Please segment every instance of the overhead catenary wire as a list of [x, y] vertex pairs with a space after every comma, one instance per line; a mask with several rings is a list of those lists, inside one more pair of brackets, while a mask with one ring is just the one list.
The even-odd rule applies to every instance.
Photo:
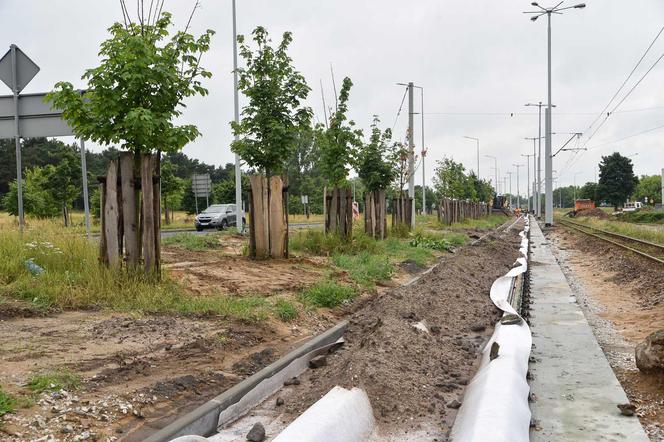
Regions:
[[397, 113], [392, 127], [392, 131], [393, 133], [402, 110], [408, 90], [407, 86], [403, 94]]

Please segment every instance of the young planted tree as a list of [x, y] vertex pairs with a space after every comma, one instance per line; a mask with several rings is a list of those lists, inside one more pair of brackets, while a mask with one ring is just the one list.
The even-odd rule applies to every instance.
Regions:
[[256, 46], [253, 50], [245, 42], [245, 37], [239, 34], [240, 53], [247, 66], [238, 69], [239, 89], [248, 98], [248, 104], [242, 109], [242, 119], [240, 123], [232, 122], [233, 131], [240, 139], [232, 143], [232, 149], [251, 167], [260, 173], [250, 177], [251, 188], [250, 229], [250, 256], [262, 258], [269, 256], [277, 258], [288, 256], [287, 244], [288, 240], [287, 210], [284, 206], [284, 183], [279, 175], [284, 172], [286, 163], [296, 145], [298, 136], [303, 127], [309, 127], [312, 113], [310, 109], [302, 104], [310, 90], [303, 77], [294, 67], [287, 51], [292, 39], [291, 32], [285, 32], [278, 46], [273, 47], [267, 31], [264, 27], [258, 27], [251, 33]]
[[638, 183], [638, 178], [634, 175], [632, 161], [616, 152], [608, 156], [603, 156], [599, 165], [600, 175], [597, 190], [598, 198], [604, 200], [613, 205], [616, 211], [627, 201], [634, 191]]
[[409, 174], [408, 161], [409, 159], [408, 150], [403, 143], [396, 143], [396, 160], [394, 172], [394, 184], [395, 194], [392, 199], [392, 228], [398, 227], [406, 232], [412, 227], [412, 208], [413, 200], [405, 193], [404, 188], [405, 184], [409, 181]]
[[81, 164], [79, 156], [70, 146], [64, 145], [58, 145], [56, 151], [49, 154], [56, 158], [58, 163], [45, 166], [44, 170], [46, 177], [45, 185], [54, 200], [60, 205], [64, 223], [66, 227], [70, 225], [70, 220], [69, 211], [74, 201], [80, 194], [82, 176], [81, 173]]
[[366, 189], [364, 216], [366, 233], [378, 239], [383, 239], [387, 236], [386, 219], [386, 190], [391, 184], [397, 173], [397, 165], [400, 155], [396, 144], [392, 142], [392, 134], [390, 128], [382, 132], [378, 125], [380, 120], [374, 115], [369, 142], [362, 145], [358, 151], [355, 163], [355, 168]]
[[175, 173], [175, 165], [171, 162], [166, 160], [161, 163], [161, 191], [164, 209], [164, 220], [167, 225], [172, 222], [172, 210], [180, 207], [185, 191], [185, 180], [176, 176]]
[[[63, 116], [78, 137], [91, 140], [105, 145], [118, 144], [124, 149], [119, 161], [110, 163], [102, 196], [102, 252], [100, 259], [115, 268], [121, 264], [120, 256], [124, 247], [125, 260], [130, 267], [138, 266], [141, 245], [145, 273], [159, 272], [160, 214], [160, 157], [162, 152], [177, 152], [201, 134], [194, 124], [178, 125], [174, 121], [181, 115], [186, 97], [208, 94], [201, 82], [201, 78], [208, 78], [212, 75], [200, 65], [201, 55], [209, 49], [213, 31], [209, 30], [197, 38], [187, 32], [188, 28], [171, 35], [171, 14], [150, 11], [146, 17], [142, 8], [138, 8], [139, 16], [132, 21], [122, 0], [124, 23], [117, 22], [108, 29], [111, 37], [101, 44], [99, 66], [86, 71], [82, 78], [88, 82], [87, 91], [76, 91], [69, 82], [57, 83], [54, 91], [48, 97], [55, 107], [63, 110]], [[138, 188], [142, 202], [140, 220], [136, 209], [139, 205]], [[121, 217], [117, 201], [121, 201]], [[138, 240], [140, 233], [142, 244]]]
[[344, 77], [338, 99], [336, 111], [331, 115], [328, 129], [319, 124], [317, 128], [316, 140], [320, 154], [320, 164], [322, 172], [327, 179], [328, 185], [324, 190], [325, 199], [325, 232], [334, 232], [345, 238], [350, 238], [352, 234], [352, 190], [348, 185], [347, 178], [357, 150], [361, 145], [362, 131], [354, 128], [355, 122], [347, 118], [349, 94], [353, 84], [349, 77]]

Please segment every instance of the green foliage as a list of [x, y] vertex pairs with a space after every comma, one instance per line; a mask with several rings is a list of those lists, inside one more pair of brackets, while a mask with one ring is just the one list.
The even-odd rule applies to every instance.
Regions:
[[16, 401], [13, 397], [6, 393], [0, 388], [0, 418], [5, 414], [13, 412], [16, 406]]
[[632, 194], [638, 182], [638, 178], [634, 175], [632, 161], [628, 158], [621, 155], [617, 152], [607, 156], [603, 156], [599, 167], [600, 173], [599, 184], [597, 189], [598, 197], [602, 200], [606, 201], [611, 204], [616, 208], [623, 205]]
[[253, 39], [257, 47], [255, 51], [245, 44], [245, 36], [239, 35], [237, 40], [240, 45], [240, 54], [244, 59], [247, 68], [238, 68], [239, 81], [238, 86], [249, 102], [242, 110], [242, 119], [240, 123], [232, 122], [233, 133], [241, 138], [232, 143], [232, 150], [245, 160], [250, 167], [258, 169], [267, 175], [279, 174], [283, 171], [285, 164], [296, 144], [300, 129], [310, 125], [311, 110], [300, 103], [306, 99], [310, 90], [303, 77], [293, 66], [287, 50], [292, 40], [292, 33], [284, 32], [281, 43], [275, 48], [270, 45], [271, 41], [265, 28], [260, 26], [252, 32]]
[[349, 93], [353, 84], [349, 77], [344, 77], [338, 99], [337, 110], [331, 115], [328, 129], [318, 124], [316, 131], [316, 140], [320, 153], [320, 167], [330, 186], [343, 186], [346, 182], [348, 173], [356, 155], [356, 151], [361, 144], [362, 131], [358, 129], [354, 129], [355, 123], [347, 118]]
[[283, 299], [278, 299], [275, 304], [276, 313], [280, 320], [287, 322], [291, 322], [297, 318], [299, 314], [295, 306], [290, 301]]
[[164, 208], [173, 209], [177, 209], [181, 206], [183, 197], [186, 190], [185, 185], [186, 183], [184, 179], [180, 178], [175, 175], [175, 165], [166, 158], [162, 160], [161, 167], [161, 195], [163, 199], [163, 204]]
[[653, 176], [642, 175], [634, 192], [633, 198], [634, 200], [643, 202], [647, 196], [649, 203], [651, 199], [656, 203], [661, 203], [661, 189], [662, 183], [660, 175], [651, 175]]
[[586, 182], [580, 190], [578, 195], [580, 199], [589, 199], [597, 203], [597, 183], [591, 182]]
[[68, 390], [70, 391], [79, 387], [81, 382], [81, 380], [79, 376], [66, 369], [59, 369], [36, 374], [31, 376], [27, 383], [27, 387], [35, 393], [41, 393], [45, 391], [52, 392], [58, 392], [62, 390]]
[[390, 235], [395, 237], [398, 238], [408, 238], [410, 235], [410, 228], [407, 224], [403, 223], [397, 223], [396, 226], [392, 227], [390, 231]]
[[454, 251], [454, 246], [447, 239], [443, 238], [437, 239], [426, 237], [421, 234], [417, 234], [410, 242], [410, 245], [414, 247], [422, 247], [440, 251]]
[[391, 142], [392, 133], [389, 128], [382, 132], [378, 126], [379, 122], [379, 118], [375, 116], [371, 128], [371, 134], [369, 142], [361, 145], [357, 154], [355, 165], [358, 175], [362, 180], [365, 186], [368, 191], [374, 191], [382, 189], [387, 189], [396, 176], [397, 172], [397, 164], [399, 159], [397, 145]]
[[88, 89], [83, 93], [74, 89], [71, 83], [60, 81], [46, 98], [63, 111], [63, 117], [73, 128], [77, 136], [103, 144], [121, 144], [123, 148], [138, 153], [148, 153], [154, 151], [171, 152], [178, 151], [201, 134], [194, 125], [175, 125], [173, 121], [181, 115], [185, 98], [197, 95], [206, 95], [207, 91], [200, 82], [200, 77], [209, 78], [212, 74], [200, 66], [200, 56], [208, 51], [213, 31], [208, 30], [196, 39], [186, 31], [177, 32], [166, 42], [171, 24], [171, 14], [165, 12], [152, 24], [143, 21], [124, 24], [115, 22], [109, 29], [111, 37], [102, 43], [99, 55], [102, 61], [98, 67], [87, 70], [82, 78], [87, 81]]
[[202, 235], [184, 232], [168, 236], [163, 239], [163, 244], [165, 245], [177, 247], [192, 251], [199, 251], [203, 250], [216, 249], [221, 247], [220, 240], [221, 236], [225, 233], [207, 234]]
[[444, 158], [438, 161], [435, 170], [433, 180], [436, 193], [439, 197], [447, 198], [466, 199], [478, 202], [488, 202], [493, 196], [493, 190], [491, 185], [488, 181], [479, 179], [473, 171], [466, 176], [465, 167], [461, 164], [449, 158]]
[[375, 281], [385, 281], [390, 279], [394, 271], [394, 267], [390, 262], [388, 256], [384, 254], [374, 254], [364, 251], [354, 255], [340, 254], [336, 254], [332, 256], [332, 261], [334, 265], [345, 270], [353, 281], [363, 287], [368, 288], [373, 287]]
[[664, 224], [664, 213], [652, 212], [640, 210], [636, 212], [624, 212], [619, 215], [618, 218], [621, 221], [632, 223], [657, 224]]
[[[52, 172], [53, 165], [49, 165], [42, 167], [36, 167], [25, 172], [22, 189], [23, 191], [23, 205], [25, 213], [41, 218], [57, 216], [60, 212], [60, 207], [48, 189], [48, 180]], [[18, 215], [18, 206], [17, 187], [16, 180], [10, 184], [8, 193], [4, 195], [3, 202], [4, 207], [11, 215]]]
[[324, 281], [315, 284], [303, 290], [300, 296], [301, 301], [306, 304], [318, 307], [323, 307], [332, 308], [336, 307], [345, 301], [352, 299], [357, 296], [357, 292], [352, 287], [331, 281]]

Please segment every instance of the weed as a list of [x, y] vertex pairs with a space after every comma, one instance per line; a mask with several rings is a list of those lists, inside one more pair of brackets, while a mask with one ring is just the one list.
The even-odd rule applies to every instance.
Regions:
[[345, 301], [353, 298], [357, 295], [356, 291], [352, 287], [331, 281], [323, 281], [303, 290], [300, 296], [302, 301], [306, 304], [315, 306], [332, 308], [337, 306]]
[[280, 319], [285, 322], [290, 322], [294, 320], [298, 317], [298, 312], [295, 306], [290, 301], [283, 299], [277, 299], [275, 306], [276, 313], [279, 318]]
[[81, 380], [79, 376], [65, 369], [58, 369], [33, 375], [28, 379], [27, 387], [35, 393], [41, 393], [45, 391], [56, 392], [63, 390], [72, 390], [78, 388], [81, 382]]
[[352, 280], [363, 287], [369, 288], [373, 287], [375, 281], [382, 281], [389, 280], [395, 269], [385, 254], [378, 255], [374, 255], [367, 252], [362, 252], [356, 255], [349, 255], [339, 254], [333, 255], [332, 260], [335, 266], [339, 267], [347, 271]]
[[178, 233], [164, 238], [163, 244], [177, 247], [192, 251], [198, 251], [219, 248], [221, 245], [219, 240], [222, 233], [206, 234], [182, 233]]
[[410, 234], [410, 227], [405, 223], [398, 223], [397, 225], [393, 227], [390, 231], [390, 235], [391, 235], [397, 238], [408, 238]]
[[0, 388], [0, 417], [5, 414], [10, 413], [14, 411], [16, 405], [16, 401], [13, 397], [6, 393]]

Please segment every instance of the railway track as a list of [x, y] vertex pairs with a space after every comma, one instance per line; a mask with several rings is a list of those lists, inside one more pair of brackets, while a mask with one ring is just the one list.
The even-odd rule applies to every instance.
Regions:
[[579, 223], [568, 220], [559, 220], [561, 224], [567, 227], [597, 238], [632, 252], [653, 261], [664, 264], [664, 246], [650, 242], [605, 230]]

